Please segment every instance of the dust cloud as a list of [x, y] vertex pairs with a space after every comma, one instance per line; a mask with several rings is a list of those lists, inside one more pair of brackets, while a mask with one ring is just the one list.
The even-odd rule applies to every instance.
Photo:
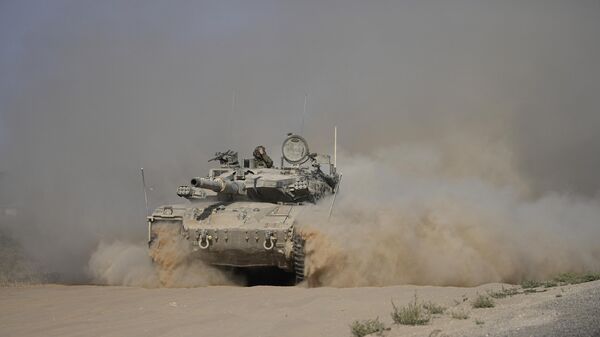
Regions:
[[11, 237], [0, 231], [0, 286], [8, 286], [13, 285], [38, 283], [42, 282], [40, 275], [35, 270], [34, 266], [28, 258], [21, 245]]
[[564, 272], [600, 271], [600, 246], [596, 243], [600, 233], [600, 200], [567, 194], [550, 193], [534, 199], [522, 192], [527, 190], [507, 164], [490, 176], [489, 165], [497, 161], [510, 164], [510, 158], [487, 157], [494, 161], [485, 163], [483, 152], [468, 163], [470, 175], [464, 175], [444, 161], [442, 153], [427, 148], [406, 146], [377, 152], [372, 156], [350, 156], [342, 160], [344, 176], [334, 215], [329, 222], [323, 209], [306, 212], [301, 220], [307, 240], [306, 247], [307, 253], [306, 272], [311, 285], [347, 287], [404, 284], [452, 286], [472, 286], [490, 282], [516, 283], [528, 279], [546, 279]]
[[92, 255], [89, 262], [88, 271], [94, 282], [99, 284], [132, 286], [153, 287], [159, 287], [161, 283], [159, 279], [157, 270], [153, 264], [148, 252], [148, 248], [141, 244], [135, 244], [118, 241], [109, 244], [100, 243], [97, 249]]
[[215, 285], [232, 285], [241, 284], [241, 280], [232, 274], [204, 264], [196, 258], [191, 257], [192, 249], [188, 241], [179, 235], [179, 230], [176, 226], [160, 225], [155, 225], [154, 230], [157, 236], [149, 248], [142, 244], [135, 244], [118, 241], [108, 244], [101, 243], [97, 249], [92, 255], [88, 266], [88, 270], [94, 283], [112, 285], [117, 285], [151, 287], [193, 287]]
[[[157, 285], [170, 279], [150, 267], [144, 252], [146, 208], [141, 186], [140, 167], [145, 168], [150, 208], [182, 201], [175, 196], [175, 188], [208, 171], [207, 159], [217, 151], [237, 150], [241, 158], [251, 156], [253, 147], [264, 144], [277, 163], [282, 139], [290, 131], [306, 137], [312, 152], [331, 153], [333, 125], [339, 126], [338, 146], [345, 154], [338, 162], [344, 176], [332, 223], [302, 219], [317, 228], [332, 249], [338, 247], [342, 255], [312, 255], [322, 284], [345, 285], [332, 271], [331, 259], [338, 258], [347, 261], [337, 266], [353, 285], [402, 283], [465, 284], [539, 276], [562, 270], [597, 268], [598, 253], [590, 241], [598, 237], [598, 207], [600, 160], [600, 81], [600, 4], [597, 0], [563, 1], [557, 0], [490, 2], [471, 0], [416, 1], [360, 0], [293, 1], [287, 0], [163, 2], [0, 0], [0, 236], [15, 244], [1, 246], [0, 267], [6, 280], [39, 279], [53, 282]], [[181, 284], [221, 283], [219, 274], [197, 282], [181, 270]], [[24, 261], [20, 267], [10, 261]], [[377, 267], [381, 273], [367, 273]]]

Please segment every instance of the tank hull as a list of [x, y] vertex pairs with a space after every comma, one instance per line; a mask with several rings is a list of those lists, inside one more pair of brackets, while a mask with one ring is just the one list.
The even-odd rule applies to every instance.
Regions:
[[191, 257], [212, 265], [235, 267], [276, 267], [290, 272], [294, 271], [293, 242], [295, 217], [299, 211], [298, 206], [292, 205], [274, 204], [240, 201], [228, 203], [198, 203], [190, 205], [176, 205], [159, 207], [148, 220], [150, 246], [163, 232], [160, 227], [168, 226], [174, 229], [169, 232], [178, 234], [191, 248]]

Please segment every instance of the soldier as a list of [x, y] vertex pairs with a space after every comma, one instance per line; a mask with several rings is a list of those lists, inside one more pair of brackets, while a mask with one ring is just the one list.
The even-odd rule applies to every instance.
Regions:
[[267, 155], [266, 150], [264, 146], [261, 145], [256, 147], [253, 153], [253, 155], [256, 161], [257, 166], [264, 166], [268, 168], [274, 167], [273, 166], [273, 162], [271, 158]]

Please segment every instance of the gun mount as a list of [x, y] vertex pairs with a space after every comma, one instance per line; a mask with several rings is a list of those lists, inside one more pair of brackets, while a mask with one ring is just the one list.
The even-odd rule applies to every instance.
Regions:
[[228, 150], [224, 152], [219, 152], [215, 153], [215, 157], [212, 158], [207, 161], [209, 162], [216, 161], [218, 160], [222, 168], [223, 167], [239, 167], [238, 154], [237, 152], [230, 150]]

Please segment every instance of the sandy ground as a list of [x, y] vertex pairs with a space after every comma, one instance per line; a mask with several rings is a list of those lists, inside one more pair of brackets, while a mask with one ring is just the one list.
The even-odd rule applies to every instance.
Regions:
[[[583, 284], [551, 288], [544, 292], [532, 294], [522, 294], [497, 300], [494, 309], [472, 309], [470, 303], [475, 296], [491, 289], [500, 290], [501, 284], [490, 284], [473, 288], [405, 286], [373, 288], [320, 288], [310, 289], [299, 287], [214, 287], [183, 289], [152, 289], [99, 286], [66, 286], [52, 285], [0, 288], [0, 336], [240, 336], [351, 336], [349, 325], [355, 319], [379, 318], [391, 327], [386, 336], [524, 336], [559, 335], [600, 336], [600, 281]], [[420, 300], [431, 301], [449, 307], [448, 312], [462, 307], [470, 313], [467, 320], [454, 319], [448, 314], [435, 316], [430, 324], [418, 327], [393, 325], [390, 316], [392, 299], [398, 305], [404, 305], [412, 299], [416, 291]]]

